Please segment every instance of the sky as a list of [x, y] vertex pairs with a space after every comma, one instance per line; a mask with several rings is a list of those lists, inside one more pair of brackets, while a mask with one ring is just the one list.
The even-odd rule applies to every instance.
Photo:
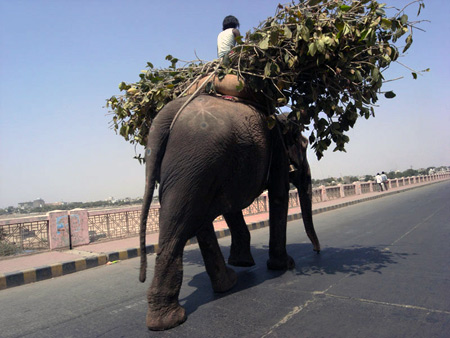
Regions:
[[[273, 14], [279, 1], [252, 0], [207, 1], [141, 0], [0, 0], [0, 209], [42, 197], [46, 202], [86, 202], [114, 198], [141, 198], [144, 188], [144, 167], [132, 158], [143, 149], [136, 149], [108, 127], [111, 117], [105, 107], [106, 99], [119, 93], [119, 82], [136, 82], [148, 61], [163, 69], [168, 66], [165, 56], [170, 54], [182, 60], [204, 59], [208, 61], [216, 58], [216, 41], [224, 16], [231, 14], [239, 18], [242, 35]], [[384, 171], [450, 165], [449, 62], [450, 2], [446, 0], [425, 0], [426, 6], [419, 19], [431, 21], [420, 24], [426, 32], [414, 31], [414, 44], [400, 61], [415, 70], [432, 69], [414, 81], [409, 70], [399, 65], [393, 65], [384, 75], [387, 80], [403, 76], [402, 80], [386, 83], [382, 90], [392, 90], [398, 95], [393, 99], [380, 99], [373, 119], [359, 119], [350, 134], [346, 153], [327, 151], [319, 162], [312, 151], [308, 152], [313, 178], [365, 175]], [[389, 5], [402, 7], [412, 0], [388, 0]], [[415, 20], [416, 8], [409, 12], [411, 20]]]

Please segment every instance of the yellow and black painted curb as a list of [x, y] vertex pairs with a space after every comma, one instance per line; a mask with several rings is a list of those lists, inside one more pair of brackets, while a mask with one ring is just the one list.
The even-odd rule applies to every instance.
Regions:
[[[0, 290], [1, 290], [39, 281], [50, 279], [107, 264], [108, 262], [112, 262], [134, 258], [140, 256], [140, 252], [138, 248], [132, 248], [125, 250], [95, 255], [89, 257], [58, 263], [48, 266], [43, 266], [26, 270], [13, 272], [4, 274], [0, 274]], [[382, 194], [333, 205], [313, 210], [313, 215], [376, 199], [396, 194], [418, 188], [424, 185], [396, 191], [386, 192]], [[247, 224], [249, 230], [255, 230], [269, 226], [269, 220]], [[229, 228], [216, 231], [217, 238], [223, 238], [231, 235]], [[302, 219], [302, 213], [296, 213], [288, 215], [287, 222]], [[153, 244], [146, 246], [147, 254], [156, 253], [159, 244]], [[189, 239], [186, 245], [197, 244], [196, 237]]]
[[[89, 257], [81, 258], [75, 260], [62, 262], [47, 266], [43, 266], [30, 269], [3, 274], [0, 273], [0, 290], [35, 282], [54, 278], [107, 264], [109, 262], [113, 262], [137, 257], [141, 254], [138, 248], [134, 248], [125, 250], [94, 255]], [[157, 243], [146, 247], [147, 253], [155, 253], [158, 247]]]

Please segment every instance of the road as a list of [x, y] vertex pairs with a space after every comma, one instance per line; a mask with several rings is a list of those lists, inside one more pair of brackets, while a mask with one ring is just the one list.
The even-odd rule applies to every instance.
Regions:
[[[288, 228], [288, 250], [296, 262], [296, 269], [285, 272], [275, 272], [266, 270], [268, 228], [252, 231], [252, 248], [257, 266], [249, 268], [236, 268], [239, 278], [237, 286], [229, 293], [219, 295], [213, 294], [197, 245], [187, 247], [184, 259], [184, 281], [180, 296], [181, 304], [186, 308], [189, 318], [183, 325], [165, 332], [148, 332], [145, 326], [145, 293], [149, 282], [142, 284], [138, 282], [138, 259], [132, 259], [49, 280], [0, 291], [0, 337], [278, 337], [450, 337], [450, 180], [315, 216], [316, 230], [322, 245], [321, 255], [315, 254], [305, 235], [300, 222], [290, 222]], [[227, 258], [230, 239], [224, 238], [219, 241]], [[149, 256], [149, 278], [152, 274], [154, 256]]]

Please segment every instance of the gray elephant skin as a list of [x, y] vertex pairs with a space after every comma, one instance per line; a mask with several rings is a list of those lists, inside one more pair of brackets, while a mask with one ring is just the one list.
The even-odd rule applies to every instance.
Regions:
[[[301, 135], [299, 127], [294, 125], [284, 116], [278, 116], [276, 126], [270, 130], [264, 111], [250, 104], [229, 101], [211, 95], [199, 95], [187, 104], [181, 113], [177, 114], [189, 97], [174, 100], [158, 113], [150, 128], [146, 152], [146, 185], [141, 217], [140, 242], [141, 268], [139, 281], [145, 282], [147, 264], [145, 242], [146, 222], [156, 183], [159, 182], [160, 216], [159, 224], [160, 229], [154, 276], [147, 295], [148, 299], [147, 327], [152, 330], [166, 330], [181, 324], [187, 319], [185, 311], [178, 301], [183, 273], [182, 258], [185, 245], [190, 238], [196, 236], [214, 292], [226, 292], [237, 283], [237, 275], [225, 262], [214, 231], [213, 220], [223, 214], [231, 233], [232, 241], [228, 265], [248, 266], [255, 265], [250, 250], [250, 234], [243, 218], [242, 210], [251, 204], [264, 190], [268, 190], [270, 213], [269, 217], [270, 229], [268, 269], [293, 269], [294, 261], [286, 252], [286, 232], [290, 181], [298, 189], [305, 228], [315, 251], [320, 252], [320, 245], [313, 226], [311, 204], [311, 177], [306, 155], [307, 140]], [[297, 169], [290, 173], [290, 164]]]

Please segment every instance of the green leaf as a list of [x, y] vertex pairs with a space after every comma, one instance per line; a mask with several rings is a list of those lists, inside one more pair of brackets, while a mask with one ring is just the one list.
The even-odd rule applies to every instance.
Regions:
[[243, 90], [244, 88], [244, 82], [240, 80], [239, 81], [239, 85], [236, 86], [236, 90], [239, 92]]
[[413, 72], [412, 73], [413, 79], [417, 79], [417, 73]]
[[322, 0], [310, 0], [308, 3], [309, 6], [314, 6], [322, 2]]
[[164, 106], [165, 105], [164, 102], [160, 101], [160, 103], [159, 101], [156, 108], [158, 111], [161, 110]]
[[311, 42], [308, 47], [308, 53], [310, 56], [314, 56], [316, 54], [317, 50], [317, 46], [315, 42]]
[[374, 67], [373, 69], [372, 67], [372, 71], [371, 73], [372, 79], [374, 83], [378, 82], [380, 78], [380, 73], [378, 67]]
[[297, 60], [297, 57], [292, 57], [294, 58], [289, 58], [288, 63], [287, 61], [289, 68], [293, 69]]
[[264, 76], [266, 77], [270, 77], [271, 75], [271, 62], [267, 62], [264, 69]]
[[275, 127], [276, 123], [276, 119], [274, 115], [270, 115], [267, 117], [267, 121], [268, 127], [269, 129], [273, 129]]
[[285, 25], [284, 30], [284, 35], [287, 39], [291, 39], [292, 37], [292, 32], [287, 25], [286, 27]]
[[345, 36], [349, 34], [350, 32], [351, 34], [351, 31], [350, 26], [346, 23], [345, 22], [344, 27], [342, 33], [343, 36]]
[[270, 36], [268, 35], [259, 43], [258, 47], [263, 50], [267, 50], [269, 46], [269, 44]]
[[269, 41], [271, 45], [276, 45], [278, 41], [279, 36], [279, 32], [278, 29], [273, 31], [270, 34], [270, 36]]
[[361, 36], [359, 40], [360, 42], [367, 39], [370, 35], [373, 30], [371, 29], [373, 28], [368, 28], [370, 29], [366, 29], [362, 31]]
[[389, 91], [385, 93], [384, 96], [389, 99], [391, 99], [395, 97], [396, 95], [393, 91]]
[[413, 41], [412, 36], [412, 34], [408, 35], [408, 36], [405, 41], [406, 41], [406, 44], [403, 50], [403, 53], [405, 53], [410, 47]]
[[402, 24], [403, 25], [407, 24], [408, 20], [408, 16], [405, 14], [404, 14], [400, 17], [400, 21]]
[[320, 39], [315, 42], [317, 50], [321, 53], [324, 54], [326, 50], [325, 45], [323, 38]]
[[131, 86], [126, 84], [125, 82], [121, 82], [119, 85], [119, 89], [120, 91], [127, 90], [130, 88], [131, 88]]
[[375, 11], [376, 15], [380, 16], [382, 17], [386, 15], [386, 12], [382, 9], [380, 8]]
[[388, 19], [384, 18], [382, 18], [381, 23], [381, 27], [386, 30], [390, 30], [392, 27], [392, 21]]
[[425, 4], [423, 3], [421, 3], [420, 2], [418, 11], [417, 16], [419, 16], [420, 15], [422, 7], [423, 8], [425, 8]]
[[352, 7], [347, 5], [342, 5], [338, 8], [343, 12], [348, 12], [351, 8], [352, 10]]
[[310, 38], [310, 30], [305, 25], [301, 25], [300, 29], [300, 33], [301, 37], [304, 41], [308, 41]]

